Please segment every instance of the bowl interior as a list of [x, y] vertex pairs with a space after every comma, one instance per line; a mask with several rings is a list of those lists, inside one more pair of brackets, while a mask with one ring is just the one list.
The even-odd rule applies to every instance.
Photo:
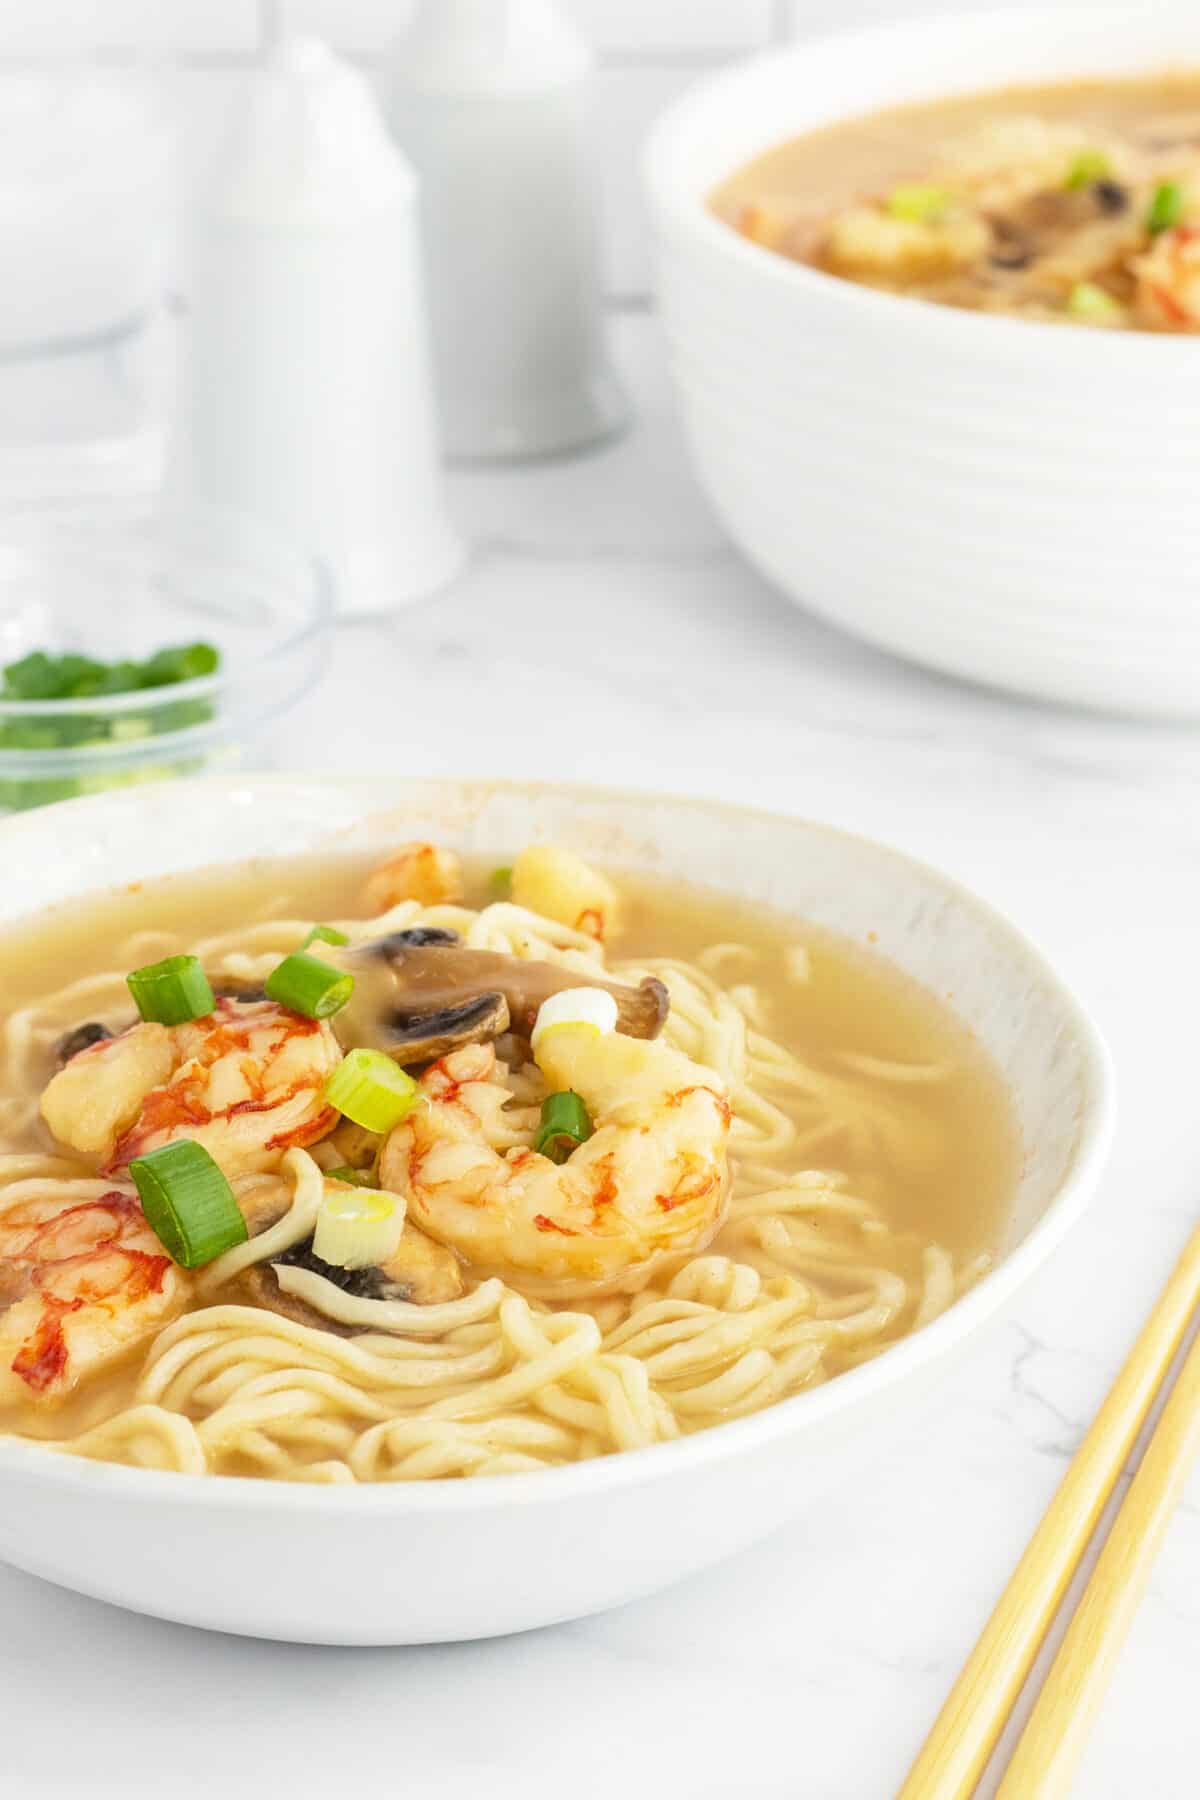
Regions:
[[1102, 1140], [1107, 1128], [1108, 1078], [1104, 1053], [1086, 1019], [1036, 952], [1002, 919], [943, 876], [878, 845], [816, 825], [694, 801], [580, 789], [443, 781], [311, 781], [253, 777], [117, 792], [15, 819], [4, 825], [6, 878], [0, 889], [0, 928], [66, 899], [125, 882], [263, 856], [382, 847], [418, 835], [502, 860], [531, 839], [555, 839], [608, 864], [735, 892], [865, 941], [951, 1005], [993, 1057], [1011, 1093], [1022, 1138], [1021, 1170], [1002, 1249], [1007, 1254], [1028, 1239]]
[[[658, 200], [701, 203], [713, 187], [743, 163], [790, 136], [885, 106], [1017, 84], [1158, 70], [1200, 61], [1200, 13], [1176, 2], [1128, 10], [1081, 8], [943, 15], [847, 33], [758, 57], [697, 86], [663, 116], [646, 153], [649, 178]], [[714, 219], [714, 227], [736, 242], [729, 229]]]

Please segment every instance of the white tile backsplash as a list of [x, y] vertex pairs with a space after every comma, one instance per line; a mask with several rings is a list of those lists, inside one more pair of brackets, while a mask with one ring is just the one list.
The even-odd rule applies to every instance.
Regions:
[[[562, 0], [597, 49], [629, 56], [643, 50], [657, 57], [675, 52], [682, 57], [757, 47], [768, 42], [776, 9], [775, 0]], [[357, 52], [375, 53], [389, 46], [404, 29], [411, 12], [411, 0], [278, 0], [279, 15], [290, 27], [315, 31], [337, 46]]]
[[[696, 79], [698, 73], [693, 69], [656, 67], [603, 69], [598, 74], [594, 113], [599, 196], [604, 238], [604, 273], [607, 292], [623, 300], [645, 296], [650, 286], [647, 230], [640, 188], [640, 157], [646, 134], [659, 111]], [[230, 108], [246, 75], [235, 68], [206, 69], [183, 68], [165, 78], [170, 112], [176, 122], [181, 194], [185, 203], [207, 176]], [[180, 264], [179, 283], [186, 290], [186, 264]]]
[[94, 50], [111, 51], [218, 53], [250, 52], [258, 40], [260, 25], [259, 0], [0, 0], [0, 56], [35, 56], [82, 53]]
[[211, 173], [214, 158], [225, 130], [228, 115], [246, 79], [245, 70], [236, 67], [212, 69], [179, 68], [162, 79], [175, 131], [176, 177], [180, 204], [171, 257], [169, 281], [171, 295], [186, 297], [190, 285], [189, 270], [190, 243], [189, 226], [196, 195]]
[[229, 112], [246, 82], [247, 72], [237, 67], [206, 69], [192, 67], [177, 69], [164, 78], [165, 90], [175, 128], [181, 189], [186, 202], [208, 175], [218, 146], [224, 133]]
[[648, 229], [641, 190], [640, 158], [649, 128], [659, 112], [697, 79], [696, 70], [657, 68], [602, 70], [597, 78], [596, 121], [606, 279], [610, 294], [623, 298], [645, 295], [651, 287]]
[[[777, 41], [934, 10], [955, 11], [964, 0], [564, 0], [600, 52], [596, 114], [607, 287], [613, 296], [641, 298], [651, 285], [647, 233], [640, 189], [640, 155], [651, 121], [676, 95], [722, 61]], [[0, 0], [0, 72], [5, 58], [98, 49], [174, 54], [182, 66], [167, 78], [178, 113], [185, 196], [206, 168], [239, 74], [274, 22], [315, 31], [379, 69], [382, 52], [406, 27], [413, 0]], [[1007, 0], [1015, 7], [1037, 0]]]
[[[780, 25], [785, 34], [801, 39], [859, 26], [886, 23], [920, 15], [957, 13], [964, 10], [964, 0], [781, 0]], [[1042, 4], [1044, 0], [990, 0], [997, 11], [1005, 7], [1016, 10]], [[1072, 0], [1055, 0], [1055, 4], [1070, 4]], [[1085, 5], [1088, 0], [1075, 0], [1076, 4]]]
[[274, 14], [285, 29], [316, 33], [337, 48], [356, 53], [374, 54], [386, 48], [404, 32], [412, 11], [411, 0], [275, 0]]
[[[640, 155], [647, 132], [657, 113], [698, 77], [695, 69], [650, 67], [600, 70], [594, 111], [599, 200], [604, 238], [604, 273], [607, 292], [623, 300], [645, 296], [650, 286], [647, 230], [640, 189]], [[235, 68], [207, 69], [184, 68], [165, 78], [171, 115], [176, 119], [181, 191], [185, 204], [207, 174], [230, 107], [245, 76]], [[186, 290], [186, 265], [181, 265], [178, 282]]]
[[748, 50], [769, 42], [774, 11], [772, 0], [566, 0], [581, 27], [599, 49], [635, 53], [640, 50], [693, 54], [702, 52]]

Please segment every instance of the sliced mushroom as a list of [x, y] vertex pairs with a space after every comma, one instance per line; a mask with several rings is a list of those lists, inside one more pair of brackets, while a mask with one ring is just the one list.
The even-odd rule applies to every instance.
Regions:
[[438, 1304], [459, 1298], [465, 1289], [460, 1262], [451, 1250], [433, 1240], [413, 1224], [406, 1223], [399, 1247], [377, 1271], [382, 1278], [381, 1297], [408, 1301], [419, 1305]]
[[385, 1039], [387, 1049], [403, 1064], [434, 1061], [466, 1043], [492, 1041], [508, 1030], [510, 1021], [509, 1008], [503, 993], [487, 993], [456, 1005], [428, 1012], [398, 1008], [392, 1015]]
[[1040, 256], [1053, 249], [1066, 234], [1103, 218], [1119, 216], [1128, 207], [1128, 192], [1120, 183], [1102, 178], [1079, 188], [1042, 189], [1028, 195], [1005, 211], [991, 214], [992, 247], [989, 259], [993, 267], [1009, 271], [1025, 269]]
[[993, 220], [993, 246], [989, 259], [993, 267], [1009, 271], [1023, 270], [1031, 264], [1036, 254], [1036, 246], [1027, 234], [1003, 218]]
[[653, 1038], [661, 1031], [670, 1008], [665, 984], [650, 976], [635, 988], [558, 965], [467, 947], [452, 932], [416, 927], [340, 953], [339, 962], [356, 975], [355, 996], [336, 1020], [337, 1035], [345, 1045], [369, 1045], [387, 1050], [405, 1064], [430, 1061], [465, 1043], [493, 1040], [508, 1030], [528, 1038], [542, 1004], [553, 994], [572, 987], [598, 987], [612, 994], [618, 1005], [618, 1030], [632, 1037]]
[[59, 1039], [55, 1047], [55, 1059], [57, 1067], [62, 1068], [76, 1055], [98, 1043], [110, 1040], [114, 1034], [107, 1026], [97, 1021], [90, 1021], [81, 1024], [67, 1032]]
[[448, 928], [427, 927], [413, 927], [393, 933], [385, 939], [375, 940], [378, 945], [394, 943], [417, 948], [433, 945], [447, 946], [461, 944], [461, 939], [458, 933]]
[[230, 1287], [229, 1291], [242, 1296], [250, 1303], [272, 1311], [298, 1324], [344, 1337], [356, 1335], [358, 1328], [341, 1324], [320, 1313], [298, 1298], [287, 1294], [280, 1285], [272, 1267], [268, 1265], [257, 1265], [243, 1272]]
[[454, 1254], [412, 1225], [406, 1224], [398, 1248], [384, 1264], [350, 1271], [330, 1264], [315, 1254], [310, 1238], [275, 1257], [271, 1264], [259, 1264], [245, 1271], [233, 1285], [249, 1300], [299, 1324], [345, 1336], [355, 1336], [363, 1327], [343, 1325], [282, 1288], [274, 1271], [277, 1265], [298, 1267], [316, 1273], [354, 1297], [372, 1300], [404, 1301], [419, 1305], [438, 1304], [461, 1297], [464, 1285], [460, 1264]]
[[299, 1267], [320, 1275], [353, 1297], [375, 1300], [398, 1300], [421, 1304], [435, 1304], [458, 1298], [464, 1289], [460, 1265], [451, 1251], [434, 1242], [413, 1225], [407, 1223], [396, 1251], [384, 1264], [349, 1270], [327, 1263], [314, 1252], [311, 1239], [297, 1245], [275, 1258], [273, 1263]]
[[1089, 222], [1105, 210], [1103, 203], [1097, 199], [1092, 183], [1079, 188], [1055, 188], [1041, 189], [1025, 197], [1012, 207], [1006, 216], [1009, 225], [1039, 239], [1051, 238]]
[[228, 976], [220, 977], [211, 983], [214, 996], [219, 999], [224, 998], [249, 1004], [266, 1000], [265, 988], [260, 984], [243, 978]]
[[355, 1170], [368, 1169], [375, 1163], [384, 1135], [372, 1132], [344, 1117], [340, 1124], [324, 1141], [324, 1146], [331, 1153], [326, 1166], [348, 1167]]
[[253, 1239], [277, 1224], [290, 1210], [293, 1203], [293, 1194], [289, 1184], [278, 1176], [264, 1175], [246, 1179], [240, 1182], [235, 1197], [246, 1224], [249, 1237]]

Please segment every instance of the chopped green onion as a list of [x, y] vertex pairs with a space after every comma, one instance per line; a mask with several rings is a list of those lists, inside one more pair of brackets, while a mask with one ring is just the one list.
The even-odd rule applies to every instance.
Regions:
[[403, 1233], [406, 1211], [405, 1200], [383, 1190], [368, 1191], [345, 1189], [331, 1191], [327, 1188], [318, 1208], [313, 1239], [313, 1252], [323, 1261], [336, 1267], [355, 1269], [381, 1265], [394, 1255]]
[[1115, 323], [1124, 319], [1124, 308], [1105, 290], [1092, 282], [1079, 282], [1073, 286], [1067, 298], [1067, 309], [1072, 317], [1082, 322], [1101, 324]]
[[600, 1035], [608, 1035], [616, 1030], [620, 1012], [615, 998], [606, 988], [580, 987], [562, 990], [549, 996], [539, 1008], [529, 1040], [536, 1057], [538, 1047], [548, 1032], [568, 1027], [576, 1028], [581, 1026]]
[[386, 1132], [405, 1118], [415, 1105], [418, 1095], [417, 1083], [390, 1057], [381, 1051], [359, 1048], [350, 1051], [328, 1079], [324, 1089], [326, 1101], [353, 1122], [372, 1132]]
[[133, 971], [127, 977], [127, 984], [143, 1020], [168, 1025], [175, 1025], [210, 1015], [216, 1005], [211, 985], [198, 959], [192, 955], [177, 955]]
[[1179, 225], [1183, 217], [1185, 208], [1185, 196], [1183, 187], [1177, 182], [1165, 182], [1156, 187], [1147, 216], [1146, 227], [1152, 236]]
[[1106, 153], [1095, 148], [1081, 150], [1071, 163], [1064, 186], [1069, 190], [1080, 190], [1111, 174], [1113, 165]]
[[584, 1100], [571, 1089], [550, 1094], [542, 1104], [540, 1125], [532, 1145], [535, 1151], [560, 1164], [566, 1161], [572, 1152], [592, 1136], [593, 1128]]
[[266, 978], [265, 991], [268, 999], [305, 1017], [316, 1020], [328, 1018], [345, 1006], [355, 989], [353, 976], [303, 952], [297, 952], [285, 958]]
[[313, 926], [299, 947], [300, 951], [305, 951], [315, 942], [320, 941], [334, 947], [345, 947], [351, 942], [347, 934], [331, 926], [319, 924]]
[[[212, 644], [198, 643], [164, 648], [141, 663], [125, 659], [108, 664], [71, 650], [62, 654], [36, 650], [0, 669], [0, 701], [29, 709], [0, 722], [0, 751], [72, 750], [88, 755], [93, 746], [166, 736], [190, 730], [213, 720], [218, 702], [215, 697], [170, 701], [165, 691], [179, 683], [214, 674], [220, 666], [220, 653]], [[0, 777], [0, 811], [21, 809], [136, 782], [191, 771], [193, 762], [165, 751], [163, 764], [127, 769], [84, 768], [68, 776], [32, 774], [28, 779]], [[39, 717], [41, 702], [97, 699], [96, 711], [82, 710]], [[112, 712], [104, 703], [108, 696], [145, 691], [144, 710]]]
[[141, 716], [132, 716], [124, 718], [113, 719], [110, 734], [114, 742], [130, 742], [153, 736], [153, 727], [149, 719]]
[[133, 665], [137, 688], [152, 688], [180, 683], [210, 675], [216, 672], [220, 662], [220, 653], [210, 644], [202, 642], [170, 647], [159, 650], [139, 665]]
[[371, 1169], [356, 1169], [346, 1165], [325, 1171], [325, 1179], [367, 1189], [375, 1189], [379, 1186], [377, 1177]]
[[34, 701], [76, 697], [86, 690], [85, 683], [99, 676], [104, 666], [89, 658], [73, 653], [55, 657], [37, 649], [4, 668], [3, 696], [7, 699]]
[[499, 866], [492, 871], [489, 877], [488, 885], [489, 891], [499, 899], [507, 898], [511, 895], [513, 871], [512, 866]]
[[175, 1263], [191, 1270], [205, 1265], [248, 1238], [247, 1225], [223, 1172], [201, 1144], [183, 1138], [150, 1151], [129, 1163], [129, 1173], [137, 1189], [146, 1220]]
[[209, 643], [198, 643], [164, 648], [140, 663], [125, 660], [107, 664], [73, 651], [55, 655], [38, 649], [4, 667], [0, 698], [22, 702], [82, 698], [169, 686], [215, 673], [220, 664], [220, 653]]
[[886, 210], [894, 218], [921, 223], [937, 223], [952, 206], [952, 197], [946, 190], [933, 186], [918, 184], [908, 184], [895, 188], [886, 202]]

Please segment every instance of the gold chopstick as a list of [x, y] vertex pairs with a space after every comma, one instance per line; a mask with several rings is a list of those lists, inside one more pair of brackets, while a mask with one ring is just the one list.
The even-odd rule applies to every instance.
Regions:
[[[1042, 1641], [1200, 1301], [1200, 1230], [1197, 1226], [942, 1709], [898, 1796], [898, 1800], [963, 1800], [971, 1794], [1034, 1661]], [[1149, 1499], [1143, 1517], [1156, 1533], [1144, 1562], [1147, 1569], [1165, 1522]], [[1168, 1511], [1181, 1476], [1165, 1484], [1160, 1470], [1158, 1478]], [[1027, 1755], [1045, 1755], [1048, 1740], [1040, 1733]], [[1186, 1368], [1200, 1383], [1200, 1363], [1192, 1353]], [[1122, 1624], [1106, 1653], [1105, 1672], [1111, 1663]], [[1140, 1527], [1132, 1520], [1122, 1541], [1127, 1544]], [[1042, 1789], [1025, 1785], [1022, 1800], [1035, 1793], [1043, 1800]], [[1119, 1618], [1127, 1623], [1139, 1589]], [[1174, 1445], [1187, 1434], [1176, 1418]], [[1144, 1580], [1143, 1557], [1136, 1558], [1137, 1573]], [[1006, 1800], [1017, 1795], [1006, 1777]], [[1088, 1684], [1089, 1707], [1096, 1697]], [[1111, 1567], [1113, 1585], [1122, 1586]], [[1103, 1632], [1106, 1647], [1113, 1633]]]
[[1059, 1649], [997, 1793], [997, 1800], [1059, 1800], [1068, 1792], [1088, 1733], [1172, 1514], [1200, 1448], [1200, 1336], [1191, 1347]]

